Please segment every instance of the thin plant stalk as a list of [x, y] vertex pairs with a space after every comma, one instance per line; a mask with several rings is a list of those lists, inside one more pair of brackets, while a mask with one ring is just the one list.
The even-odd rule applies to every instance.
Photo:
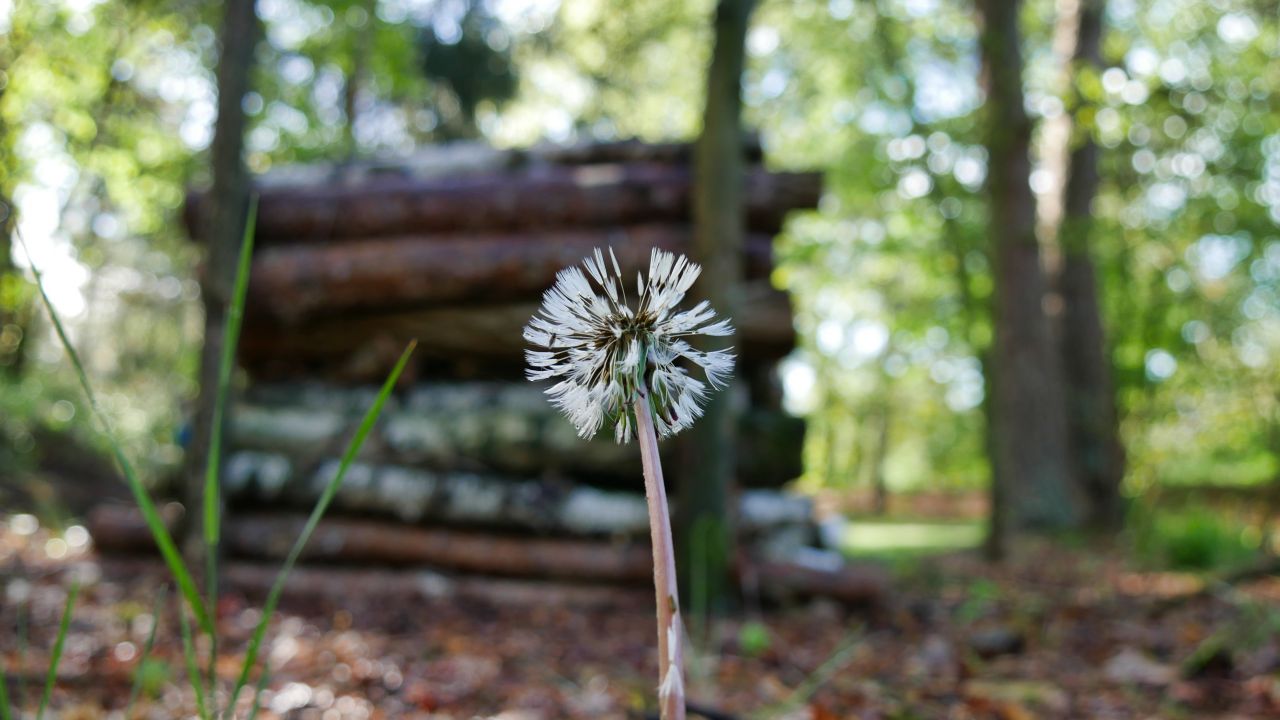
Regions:
[[[29, 625], [31, 601], [29, 594], [19, 605], [17, 609], [18, 615], [17, 640], [18, 652], [18, 668], [25, 668], [27, 661], [27, 652], [29, 644]], [[17, 707], [27, 707], [27, 682], [21, 671], [16, 679], [17, 691]]]
[[0, 667], [0, 720], [12, 720], [12, 716], [10, 706], [7, 690], [7, 684], [8, 680], [3, 668], [4, 667]]
[[256, 720], [261, 708], [261, 704], [259, 702], [259, 698], [269, 681], [270, 673], [270, 665], [264, 667], [256, 684], [251, 708], [246, 720]]
[[[268, 594], [261, 617], [251, 637], [239, 675], [228, 701], [227, 708], [233, 716], [238, 696], [247, 683], [252, 670], [256, 663], [267, 625], [276, 608], [288, 576], [340, 486], [350, 466], [358, 454], [367, 436], [375, 423], [417, 344], [416, 340], [409, 343], [385, 382], [344, 452], [337, 471], [328, 483], [314, 507], [302, 531], [296, 539]], [[258, 701], [258, 694], [256, 690], [252, 699], [255, 706]]]
[[142, 650], [124, 713], [125, 718], [131, 718], [132, 709], [140, 692], [145, 669], [153, 649], [166, 596], [163, 588], [156, 595], [152, 616], [152, 622], [146, 641]]
[[64, 648], [72, 614], [79, 590], [79, 583], [74, 581], [69, 590], [51, 656], [44, 686], [36, 716], [36, 720], [41, 720], [50, 700], [53, 688], [56, 681], [57, 671]]
[[[218, 548], [220, 540], [220, 464], [222, 453], [223, 420], [235, 362], [236, 351], [242, 323], [253, 250], [258, 202], [255, 195], [250, 201], [239, 254], [234, 286], [224, 330], [217, 385], [215, 391], [203, 491], [203, 530], [205, 550], [206, 594], [212, 622], [216, 628], [218, 597]], [[214, 631], [210, 636], [209, 659], [207, 675], [210, 696], [216, 706], [218, 635]]]
[[191, 628], [184, 609], [179, 605], [178, 611], [185, 666], [189, 679], [194, 691], [200, 720], [210, 720], [209, 712], [201, 677], [197, 663]]
[[659, 686], [660, 717], [664, 720], [684, 720], [686, 716], [684, 690], [683, 629], [680, 615], [672, 531], [657, 442], [657, 436], [652, 417], [648, 394], [642, 378], [634, 405], [637, 435], [641, 453], [651, 533], [658, 628]]
[[767, 720], [788, 715], [808, 702], [817, 691], [852, 662], [861, 644], [863, 628], [859, 626], [847, 634], [845, 638], [829, 657], [781, 702], [746, 716], [751, 720]]

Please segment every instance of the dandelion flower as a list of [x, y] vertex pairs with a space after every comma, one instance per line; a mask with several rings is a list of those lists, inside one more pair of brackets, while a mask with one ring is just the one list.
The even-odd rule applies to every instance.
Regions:
[[[526, 352], [529, 380], [559, 380], [546, 391], [554, 405], [566, 415], [583, 438], [593, 437], [607, 423], [613, 423], [617, 442], [628, 442], [634, 434], [634, 420], [628, 410], [639, 395], [647, 391], [657, 432], [665, 438], [690, 426], [702, 413], [709, 388], [723, 388], [734, 366], [734, 355], [727, 350], [698, 351], [686, 339], [693, 335], [726, 336], [734, 332], [727, 319], [719, 319], [706, 300], [685, 311], [676, 310], [702, 269], [686, 257], [655, 249], [651, 253], [648, 275], [637, 276], [635, 307], [629, 305], [623, 275], [611, 248], [608, 266], [600, 249], [582, 262], [587, 272], [573, 266], [558, 273], [556, 283], [544, 294], [543, 305], [524, 330], [524, 339], [534, 347]], [[690, 374], [692, 368], [700, 368], [706, 383]]]

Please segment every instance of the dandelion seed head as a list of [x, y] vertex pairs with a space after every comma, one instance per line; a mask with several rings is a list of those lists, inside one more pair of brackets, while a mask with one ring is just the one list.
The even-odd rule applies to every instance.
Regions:
[[[628, 409], [643, 387], [649, 395], [655, 427], [663, 438], [689, 427], [701, 415], [710, 389], [722, 389], [732, 372], [735, 356], [728, 350], [698, 351], [685, 339], [695, 335], [726, 336], [734, 332], [728, 320], [719, 318], [706, 300], [682, 312], [676, 309], [701, 272], [700, 266], [683, 256], [655, 249], [651, 252], [648, 275], [638, 274], [634, 308], [628, 301], [622, 271], [611, 248], [608, 262], [599, 248], [582, 265], [561, 270], [553, 286], [544, 294], [542, 306], [524, 329], [524, 339], [533, 347], [526, 351], [527, 375], [531, 381], [557, 380], [546, 392], [554, 405], [566, 415], [582, 437], [591, 438], [608, 423], [613, 423], [617, 442], [628, 442], [634, 434], [634, 423]], [[706, 382], [691, 375], [691, 368], [701, 372]]]

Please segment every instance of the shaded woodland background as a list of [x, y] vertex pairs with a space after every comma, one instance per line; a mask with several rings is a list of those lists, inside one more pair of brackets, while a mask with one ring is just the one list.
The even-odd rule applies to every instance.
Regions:
[[[709, 267], [703, 290], [723, 307], [740, 309], [743, 151], [756, 137], [770, 171], [822, 171], [826, 182], [817, 210], [790, 213], [773, 247], [772, 285], [791, 294], [798, 341], [777, 374], [787, 411], [807, 421], [803, 470], [790, 487], [815, 499], [821, 517], [848, 519], [832, 544], [851, 559], [884, 561], [903, 582], [904, 599], [936, 590], [932, 552], [969, 551], [955, 567], [964, 589], [946, 611], [968, 633], [988, 605], [1008, 607], [1044, 588], [1028, 552], [1060, 561], [1063, 585], [1137, 595], [1126, 572], [1145, 573], [1142, 588], [1199, 587], [1204, 579], [1274, 575], [1280, 490], [1280, 7], [1275, 0], [890, 0], [645, 2], [586, 0], [226, 0], [221, 4], [143, 0], [0, 0], [0, 190], [33, 254], [22, 254], [7, 223], [0, 246], [0, 514], [34, 513], [51, 532], [83, 522], [83, 509], [120, 486], [35, 294], [27, 266], [38, 265], [127, 448], [156, 488], [181, 499], [207, 426], [199, 393], [218, 334], [250, 176], [317, 162], [333, 167], [392, 163], [426, 144], [477, 140], [503, 149], [627, 140], [692, 143], [694, 254]], [[698, 517], [722, 518], [733, 494], [733, 409], [717, 404], [699, 429], [698, 482], [681, 487], [686, 535]], [[1144, 652], [1170, 667], [1194, 656], [1207, 668], [1205, 636], [1234, 648], [1241, 633], [1274, 648], [1275, 609], [1230, 606], [1186, 610], [1207, 633]], [[191, 243], [181, 218], [189, 189], [207, 190], [206, 245]], [[1031, 643], [1033, 652], [1099, 666], [1133, 643], [1088, 650]], [[1267, 712], [1276, 710], [1275, 665], [1251, 656], [1230, 661], [1242, 684], [1269, 677]], [[1048, 706], [1019, 698], [1049, 716], [1088, 716], [1078, 705]], [[1125, 681], [1166, 688], [1173, 676], [1154, 683], [1130, 662]], [[1035, 625], [1015, 608], [992, 631]], [[1004, 569], [976, 562], [977, 556], [1013, 559]], [[1121, 602], [1098, 615], [1139, 613]], [[822, 707], [854, 707], [845, 694]]]
[[[804, 488], [893, 494], [982, 491], [1003, 463], [1034, 493], [1011, 499], [1020, 522], [1049, 527], [1116, 522], [1133, 499], [1212, 489], [1249, 494], [1277, 475], [1277, 205], [1276, 18], [1270, 3], [1056, 3], [854, 2], [761, 4], [749, 18], [742, 83], [743, 121], [760, 135], [770, 167], [827, 170], [821, 210], [792, 217], [778, 243], [774, 284], [793, 293], [802, 345], [783, 373], [789, 408], [811, 420]], [[202, 322], [195, 270], [201, 249], [187, 242], [177, 217], [187, 186], [208, 185], [215, 116], [217, 8], [173, 3], [19, 3], [4, 6], [3, 193], [16, 205], [25, 234], [129, 444], [155, 479], [172, 474], [181, 462], [184, 424], [194, 403]], [[405, 2], [262, 2], [245, 111], [245, 162], [252, 173], [294, 163], [406, 153], [417, 144], [479, 137], [499, 145], [615, 138], [694, 139], [701, 126], [712, 36], [711, 7], [683, 4]], [[27, 260], [6, 241], [3, 253], [4, 460], [11, 473], [39, 466], [41, 433], [71, 433], [94, 445], [22, 269]], [[1261, 544], [1260, 516], [1245, 539]]]

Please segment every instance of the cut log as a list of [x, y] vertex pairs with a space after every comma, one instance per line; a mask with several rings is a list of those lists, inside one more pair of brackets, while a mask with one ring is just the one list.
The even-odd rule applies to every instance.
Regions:
[[[643, 497], [639, 494], [477, 473], [428, 471], [398, 465], [357, 462], [351, 466], [333, 501], [336, 510], [348, 513], [395, 518], [405, 523], [428, 523], [455, 526], [517, 529], [555, 535], [643, 535], [647, 530], [647, 513]], [[243, 451], [230, 455], [223, 478], [225, 494], [234, 505], [252, 508], [269, 504], [302, 509], [313, 505], [340, 465], [335, 455], [303, 465], [275, 453]]]
[[[451, 575], [424, 568], [377, 569], [303, 565], [293, 568], [283, 589], [286, 605], [293, 611], [320, 612], [332, 610], [326, 604], [347, 608], [357, 603], [370, 603], [370, 608], [411, 607], [424, 602], [478, 602], [492, 605], [572, 607], [642, 607], [653, 602], [653, 591], [642, 586]], [[261, 603], [279, 576], [280, 563], [234, 560], [219, 566], [226, 592], [240, 592]], [[111, 557], [98, 561], [105, 576], [118, 578], [155, 577], [168, 578], [160, 559]]]
[[[368, 520], [329, 518], [318, 525], [301, 558], [308, 561], [343, 564], [369, 563], [400, 566], [428, 566], [498, 575], [569, 579], [590, 579], [617, 582], [643, 582], [652, 576], [652, 553], [644, 542], [519, 537], [435, 528], [418, 528]], [[228, 553], [241, 558], [284, 559], [307, 522], [301, 514], [268, 514], [236, 515], [223, 528], [223, 546]], [[96, 509], [89, 520], [91, 534], [99, 550], [135, 550], [150, 545], [150, 534], [137, 511], [106, 506]]]
[[850, 605], [880, 604], [888, 594], [890, 579], [886, 570], [879, 565], [842, 563], [826, 567], [819, 567], [796, 561], [750, 561], [741, 568], [742, 581], [756, 583], [762, 595], [775, 599], [789, 599], [799, 597], [825, 597]]
[[[302, 325], [285, 325], [250, 308], [240, 343], [240, 362], [252, 376], [259, 379], [319, 377], [349, 382], [376, 382], [384, 376], [410, 339], [420, 340], [415, 356], [425, 363], [434, 362], [456, 377], [485, 377], [517, 380], [523, 377], [525, 343], [521, 331], [539, 307], [536, 302], [501, 305], [417, 310], [375, 314], [326, 314]], [[739, 355], [743, 370], [779, 359], [795, 348], [795, 336], [789, 297], [763, 281], [745, 285], [742, 317], [734, 318], [743, 344]]]
[[[688, 167], [657, 164], [601, 164], [572, 167], [546, 167], [458, 178], [425, 179], [403, 176], [372, 176], [357, 184], [343, 184], [259, 187], [259, 210], [255, 239], [263, 247], [280, 243], [423, 233], [539, 229], [590, 226], [612, 226], [640, 222], [689, 221], [692, 174]], [[774, 235], [789, 211], [816, 207], [823, 183], [819, 173], [772, 173], [757, 167], [745, 173], [745, 195], [749, 229]], [[188, 199], [188, 216], [198, 218], [203, 196], [197, 193]], [[192, 227], [193, 234], [199, 237], [199, 227]]]
[[[515, 529], [553, 535], [586, 536], [596, 535], [641, 536], [648, 534], [647, 508], [638, 483], [632, 492], [475, 473], [430, 471], [389, 464], [355, 462], [333, 501], [336, 512], [395, 518], [406, 523]], [[244, 450], [231, 453], [223, 474], [224, 493], [233, 505], [248, 509], [274, 506], [304, 509], [312, 506], [339, 465], [334, 455], [307, 462], [276, 453]], [[810, 513], [808, 502], [776, 491], [759, 490], [744, 493], [739, 502], [739, 520], [743, 534], [758, 536], [780, 528], [808, 525], [797, 516]], [[787, 510], [769, 510], [770, 496]]]
[[[460, 383], [420, 385], [387, 406], [365, 445], [360, 459], [436, 470], [570, 478], [603, 487], [634, 486], [638, 478], [639, 458], [635, 446], [618, 444], [606, 433], [584, 442], [541, 393], [543, 389], [530, 383]], [[233, 449], [279, 453], [297, 466], [339, 454], [372, 400], [367, 390], [344, 390], [315, 386], [269, 386], [253, 389], [231, 414], [230, 445]], [[740, 416], [739, 484], [746, 487], [777, 487], [800, 475], [805, 422], [779, 412], [751, 410]], [[677, 453], [674, 443], [663, 447], [673, 458]]]
[[[604, 607], [633, 606], [651, 599], [652, 591], [644, 588], [600, 583], [582, 584], [562, 581], [536, 580], [449, 575], [427, 569], [382, 570], [300, 567], [291, 572], [284, 594], [304, 603], [325, 597], [346, 607], [353, 592], [377, 595], [379, 606], [386, 607], [388, 597], [407, 600], [442, 600], [452, 602], [478, 602], [493, 605], [572, 607]], [[278, 574], [278, 563], [266, 564], [237, 562], [228, 564], [224, 573], [228, 585], [258, 597], [266, 597]]]
[[[605, 142], [594, 141], [572, 145], [550, 145], [542, 147], [535, 147], [528, 151], [531, 159], [563, 165], [582, 165], [606, 163], [657, 163], [687, 165], [692, 162], [693, 143], [651, 143], [633, 139], [617, 141]], [[759, 135], [752, 133], [743, 136], [743, 156], [748, 164], [759, 164], [763, 159], [763, 150]]]
[[[253, 264], [249, 296], [250, 308], [289, 325], [336, 312], [388, 310], [539, 299], [563, 268], [578, 265], [597, 248], [613, 248], [626, 278], [648, 268], [651, 247], [687, 253], [691, 242], [691, 230], [685, 226], [645, 225], [638, 226], [489, 235], [459, 234], [443, 236], [418, 235], [363, 239], [359, 241], [288, 245], [261, 249]], [[748, 278], [767, 280], [772, 268], [772, 238], [757, 234], [746, 243]]]
[[[626, 544], [492, 536], [329, 518], [319, 525], [302, 559], [311, 563], [402, 565], [408, 569], [396, 572], [333, 568], [296, 570], [289, 581], [319, 594], [324, 588], [296, 578], [314, 577], [324, 587], [375, 588], [382, 594], [394, 587], [411, 588], [433, 597], [449, 597], [464, 587], [487, 587], [506, 590], [487, 597], [510, 602], [529, 602], [544, 597], [531, 589], [541, 587], [592, 588], [587, 597], [618, 597], [617, 583], [642, 585], [651, 578], [651, 553], [643, 541]], [[837, 562], [826, 568], [801, 560], [764, 560], [740, 556], [736, 570], [740, 584], [770, 599], [822, 596], [851, 604], [879, 603], [886, 597], [890, 585], [888, 574], [879, 566]], [[224, 539], [232, 556], [278, 560], [286, 554], [305, 522], [301, 516], [260, 515], [239, 517], [224, 528]], [[130, 553], [154, 550], [154, 543], [139, 512], [130, 507], [104, 505], [91, 512], [86, 522], [95, 547], [103, 553]], [[492, 580], [476, 577], [451, 577], [435, 572], [441, 568], [520, 577], [607, 581], [612, 585], [563, 585], [535, 580]], [[249, 569], [237, 579], [235, 568], [261, 568], [266, 588], [278, 572], [278, 565], [262, 566], [232, 563], [225, 567], [233, 584], [258, 575]], [[378, 578], [376, 583], [335, 581], [340, 578]]]

